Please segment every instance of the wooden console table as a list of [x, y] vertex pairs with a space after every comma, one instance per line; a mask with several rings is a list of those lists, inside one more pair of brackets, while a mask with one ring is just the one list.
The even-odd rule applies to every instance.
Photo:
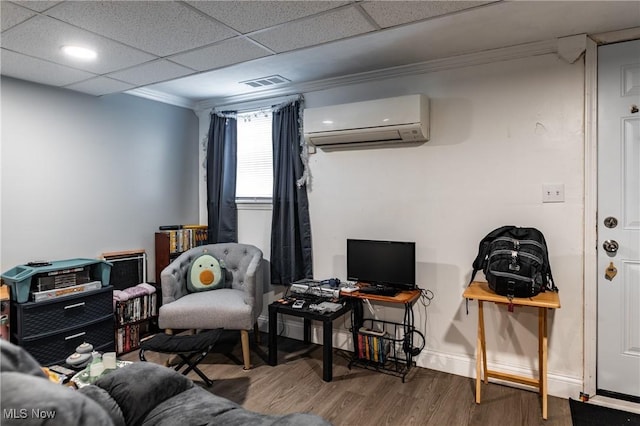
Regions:
[[[354, 365], [365, 368], [387, 373], [401, 377], [403, 383], [413, 364], [413, 334], [415, 330], [413, 307], [414, 302], [420, 297], [421, 293], [419, 289], [401, 291], [394, 296], [384, 296], [356, 291], [349, 293], [342, 291], [341, 295], [353, 300], [352, 314], [354, 354], [353, 358], [349, 364], [349, 368]], [[385, 331], [396, 330], [402, 330], [400, 337], [393, 333], [383, 338], [392, 348], [388, 357], [388, 362], [380, 363], [358, 357], [359, 350], [358, 335], [358, 329], [366, 322], [373, 327], [369, 328], [378, 328]], [[402, 323], [364, 318], [363, 300], [374, 302], [382, 302], [404, 306], [404, 318]], [[397, 345], [401, 346], [403, 354], [398, 354], [394, 348]]]
[[[481, 380], [488, 384], [488, 377], [537, 387], [542, 399], [542, 418], [547, 420], [547, 346], [548, 342], [547, 327], [547, 309], [560, 309], [560, 301], [558, 293], [551, 291], [543, 292], [531, 298], [514, 298], [510, 301], [506, 296], [498, 295], [490, 290], [487, 283], [474, 281], [463, 293], [463, 297], [469, 300], [473, 299], [478, 301], [478, 316], [476, 368], [476, 404], [481, 402]], [[538, 308], [538, 346], [539, 378], [533, 378], [487, 370], [485, 334], [483, 310], [484, 301], [507, 305], [511, 303], [514, 306], [526, 306]]]

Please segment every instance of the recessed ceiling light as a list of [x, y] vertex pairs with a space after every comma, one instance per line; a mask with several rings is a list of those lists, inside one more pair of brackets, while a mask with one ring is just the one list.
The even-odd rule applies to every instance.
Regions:
[[69, 45], [65, 45], [61, 49], [64, 53], [69, 56], [77, 59], [88, 60], [92, 60], [97, 57], [97, 53], [93, 50], [84, 47]]

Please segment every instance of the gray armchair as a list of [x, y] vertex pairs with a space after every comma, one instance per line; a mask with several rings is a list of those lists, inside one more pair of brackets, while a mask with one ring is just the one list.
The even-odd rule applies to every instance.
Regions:
[[[257, 338], [257, 319], [263, 308], [263, 279], [261, 269], [263, 255], [261, 250], [254, 246], [236, 243], [221, 243], [201, 246], [185, 251], [161, 272], [162, 304], [159, 311], [158, 322], [160, 328], [165, 329], [168, 334], [172, 334], [174, 329], [213, 329], [222, 328], [240, 331], [243, 355], [244, 369], [251, 368], [248, 330], [255, 328]], [[226, 282], [228, 287], [204, 292], [189, 293], [187, 289], [187, 276], [190, 262], [205, 252], [224, 262], [227, 275]]]

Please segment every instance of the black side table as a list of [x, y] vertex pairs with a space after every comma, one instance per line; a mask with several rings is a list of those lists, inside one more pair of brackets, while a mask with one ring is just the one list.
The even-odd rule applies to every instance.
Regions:
[[332, 379], [332, 370], [333, 356], [332, 337], [333, 333], [332, 322], [347, 312], [351, 310], [351, 303], [347, 300], [341, 309], [335, 312], [320, 313], [309, 309], [307, 304], [302, 308], [294, 308], [289, 304], [284, 304], [276, 302], [269, 305], [269, 363], [272, 367], [277, 365], [277, 313], [304, 318], [304, 343], [310, 343], [311, 319], [323, 322], [323, 380], [329, 383]]

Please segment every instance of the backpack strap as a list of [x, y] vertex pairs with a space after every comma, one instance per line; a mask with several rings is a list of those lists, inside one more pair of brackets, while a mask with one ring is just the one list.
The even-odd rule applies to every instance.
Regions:
[[508, 225], [507, 226], [503, 226], [492, 231], [483, 238], [480, 243], [478, 253], [476, 258], [473, 262], [472, 267], [473, 268], [470, 280], [468, 285], [470, 285], [473, 281], [478, 271], [484, 268], [484, 263], [488, 254], [491, 243], [499, 236], [508, 232], [516, 226]]
[[[490, 244], [499, 236], [508, 232], [516, 227], [512, 225], [507, 225], [499, 228], [495, 229], [485, 236], [480, 242], [477, 256], [472, 265], [473, 270], [469, 281], [468, 286], [472, 283], [478, 271], [484, 268], [484, 263], [488, 255]], [[466, 312], [468, 316], [468, 307], [469, 299], [466, 299]]]
[[546, 282], [545, 283], [545, 287], [543, 291], [549, 290], [557, 292], [560, 290], [556, 287], [554, 279], [552, 275], [548, 252], [548, 246], [545, 238], [543, 233], [536, 229], [537, 232], [539, 232], [541, 240], [545, 248], [545, 256], [543, 260], [546, 266], [545, 274], [546, 274], [545, 278]]

